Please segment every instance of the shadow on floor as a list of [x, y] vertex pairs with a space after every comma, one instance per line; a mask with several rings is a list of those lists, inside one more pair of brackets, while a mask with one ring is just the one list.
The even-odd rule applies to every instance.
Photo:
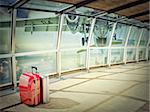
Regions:
[[36, 108], [52, 109], [64, 109], [73, 107], [80, 104], [80, 103], [77, 102], [73, 100], [65, 98], [50, 98], [50, 102], [46, 104], [41, 104], [36, 106]]

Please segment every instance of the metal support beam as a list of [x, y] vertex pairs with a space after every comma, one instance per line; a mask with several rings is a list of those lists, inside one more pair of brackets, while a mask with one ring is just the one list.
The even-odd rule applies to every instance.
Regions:
[[109, 43], [108, 48], [108, 54], [107, 59], [107, 63], [110, 68], [111, 64], [111, 50], [112, 40], [116, 27], [117, 23], [118, 22], [114, 23], [111, 34]]
[[59, 27], [58, 32], [57, 38], [56, 51], [57, 49], [56, 56], [56, 63], [57, 61], [56, 65], [57, 73], [59, 76], [60, 78], [61, 76], [61, 53], [60, 48], [62, 33], [62, 31], [64, 19], [64, 14], [61, 14], [60, 17]]
[[16, 21], [16, 9], [12, 9], [11, 14], [12, 14], [12, 18], [11, 31], [11, 46], [12, 60], [12, 78], [13, 82], [12, 80], [13, 84], [15, 90], [17, 86], [16, 75], [16, 64], [15, 51], [15, 35]]
[[149, 0], [138, 0], [136, 1], [122, 5], [118, 7], [108, 10], [107, 12], [110, 13], [118, 12], [118, 11], [127, 9], [128, 8], [136, 6], [140, 4], [142, 4], [146, 2], [149, 2]]
[[142, 37], [143, 33], [144, 30], [142, 29], [140, 34], [138, 40], [136, 47], [136, 62], [140, 61], [139, 60], [139, 47], [140, 41]]
[[124, 49], [123, 60], [124, 64], [126, 64], [127, 56], [127, 45], [129, 37], [131, 32], [132, 26], [130, 26], [129, 29], [125, 42]]
[[59, 13], [62, 13], [60, 14], [65, 13], [66, 13], [74, 10], [81, 7], [96, 1], [98, 0], [85, 0], [80, 2], [76, 4], [74, 4], [74, 5], [60, 11]]
[[149, 10], [139, 13], [128, 16], [127, 17], [128, 19], [137, 17], [142, 16], [149, 14]]
[[148, 19], [144, 20], [140, 21], [142, 22], [150, 22], [150, 20]]
[[150, 37], [149, 36], [148, 42], [146, 46], [146, 60], [148, 61], [149, 48], [150, 41]]
[[[29, 1], [31, 0], [18, 0], [13, 4], [12, 3], [11, 7], [16, 8], [20, 7]], [[11, 8], [7, 9], [10, 10], [10, 9]]]
[[96, 20], [96, 18], [93, 18], [92, 20], [92, 24], [90, 30], [88, 38], [87, 48], [86, 57], [86, 69], [88, 73], [89, 71], [90, 66], [89, 68], [90, 62], [90, 45], [93, 32]]

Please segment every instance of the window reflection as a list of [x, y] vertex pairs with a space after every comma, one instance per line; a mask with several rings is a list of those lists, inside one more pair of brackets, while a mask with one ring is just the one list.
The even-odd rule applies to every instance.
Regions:
[[98, 65], [102, 65], [107, 64], [107, 51], [109, 50], [99, 49], [91, 49], [90, 54], [90, 66]]
[[85, 49], [82, 49], [78, 50], [74, 50], [62, 51], [61, 54], [61, 59], [62, 67], [62, 71], [65, 70], [69, 70], [81, 67], [85, 67], [86, 52], [86, 50]]
[[148, 41], [149, 37], [149, 31], [146, 29], [144, 29], [140, 42], [140, 46], [147, 46]]
[[111, 33], [113, 25], [113, 23], [108, 21], [100, 20], [96, 20], [95, 27], [94, 26], [94, 31], [91, 41], [91, 46], [94, 47], [100, 47], [107, 46], [110, 40]]
[[28, 17], [24, 20], [20, 20], [18, 19], [16, 24], [16, 52], [26, 52], [37, 51], [46, 50], [55, 49], [56, 47], [56, 42], [58, 31], [58, 25], [59, 17], [52, 13], [41, 12], [33, 11], [28, 11], [27, 16]]
[[132, 27], [130, 35], [128, 41], [128, 46], [136, 46], [141, 32], [140, 28], [136, 27]]
[[127, 50], [127, 61], [134, 61], [136, 56], [136, 49], [132, 48], [134, 49], [130, 48], [128, 49]]
[[9, 59], [3, 58], [5, 59], [0, 59], [0, 84], [2, 84], [7, 83], [11, 81], [11, 60]]
[[123, 51], [125, 50], [121, 49], [112, 49], [111, 52], [111, 63], [118, 63], [123, 62]]
[[10, 35], [11, 31], [11, 25], [10, 27], [11, 21], [11, 16], [8, 12], [6, 8], [0, 8], [1, 12], [0, 13], [0, 54], [7, 53], [9, 53], [11, 48], [11, 33]]
[[139, 60], [145, 59], [146, 53], [146, 49], [145, 48], [141, 49], [143, 48], [139, 49]]
[[17, 57], [16, 59], [17, 69], [16, 67], [17, 76], [17, 80], [19, 80], [20, 75], [25, 72], [31, 72], [31, 66], [36, 66], [38, 68], [38, 72], [41, 74], [48, 74], [52, 72], [56, 72], [56, 54], [55, 53], [48, 55], [49, 54], [37, 55], [31, 56], [27, 56]]
[[61, 46], [62, 50], [64, 48], [73, 48], [86, 47], [88, 39], [88, 37], [91, 25], [91, 19], [90, 19], [86, 17], [77, 16], [73, 15], [65, 15], [65, 20], [63, 26], [62, 39]]
[[128, 32], [129, 26], [126, 26], [128, 25], [118, 23], [115, 30], [114, 35], [112, 39], [112, 46], [123, 46], [125, 42], [126, 37]]

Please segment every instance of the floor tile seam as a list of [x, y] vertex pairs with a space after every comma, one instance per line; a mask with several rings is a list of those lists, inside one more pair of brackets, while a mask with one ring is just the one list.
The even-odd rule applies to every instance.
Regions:
[[[61, 90], [68, 89], [68, 88], [78, 85], [82, 84], [89, 81], [94, 80], [97, 78], [99, 78], [99, 76], [93, 79], [88, 79], [85, 81], [75, 84], [74, 84], [70, 86], [65, 87], [61, 89], [58, 90]], [[114, 75], [112, 74], [114, 73], [110, 74], [108, 75]], [[69, 79], [74, 79], [72, 78], [71, 78]]]
[[139, 83], [144, 81], [132, 80], [127, 80], [115, 79], [110, 79], [112, 78], [107, 79], [102, 77], [103, 78], [99, 78], [96, 80], [108, 80], [117, 81], [130, 82], [139, 82]]
[[[58, 89], [58, 91], [61, 91], [65, 89], [67, 89], [84, 83], [92, 80], [95, 80], [95, 79], [90, 79], [70, 86], [68, 86], [61, 89]], [[136, 82], [137, 84], [143, 83], [143, 82]], [[49, 91], [52, 91], [52, 90], [49, 90]], [[145, 82], [145, 81], [144, 81]]]
[[[130, 73], [126, 72], [125, 74], [137, 75], [144, 75], [146, 74], [142, 74], [140, 73], [141, 74], [137, 73], [139, 74], [135, 73]], [[146, 75], [148, 75], [147, 73]]]
[[138, 84], [135, 84], [133, 85], [128, 88], [127, 88], [124, 90], [116, 94], [116, 96], [113, 96], [109, 98], [104, 101], [99, 103], [92, 107], [82, 112], [87, 112], [99, 106], [100, 105], [101, 105], [114, 98], [119, 96], [124, 92], [133, 87], [137, 85]]
[[115, 79], [110, 79], [112, 78], [107, 79], [103, 77], [91, 78], [79, 78], [81, 77], [77, 78], [79, 77], [73, 79], [89, 79], [102, 80], [109, 80], [118, 81], [131, 82], [142, 82], [144, 81], [132, 80], [127, 80]]
[[68, 86], [61, 89], [58, 90], [61, 90], [68, 89], [68, 88], [79, 85], [92, 80], [93, 79], [90, 79], [83, 81], [69, 86]]
[[[134, 68], [136, 69], [133, 69], [121, 72], [114, 72], [111, 74], [107, 74], [110, 75], [115, 74], [122, 73], [135, 70], [139, 68]], [[73, 77], [65, 78], [63, 80], [71, 79], [75, 77], [74, 75]], [[103, 71], [96, 71], [99, 72], [109, 73], [111, 72]], [[52, 82], [55, 83], [60, 81], [62, 80], [57, 80], [59, 81]], [[83, 75], [81, 74], [79, 75], [77, 76], [79, 76]], [[142, 68], [144, 67], [139, 67]], [[85, 72], [84, 75], [86, 74]], [[92, 71], [92, 73], [93, 73], [93, 72]], [[104, 74], [104, 76], [105, 76], [105, 75]], [[100, 75], [100, 77], [101, 77], [101, 76]]]
[[121, 95], [118, 96], [125, 97], [131, 99], [138, 100], [136, 101], [148, 102], [148, 100], [146, 100], [139, 98], [131, 96], [121, 94]]
[[[87, 94], [91, 94], [95, 95], [93, 94], [102, 95], [109, 95], [114, 96], [118, 94], [110, 92], [109, 93], [101, 92], [88, 92], [78, 91], [64, 90], [55, 90], [57, 91], [53, 90], [56, 92], [64, 92], [77, 93], [82, 93]], [[50, 92], [50, 94], [51, 94], [51, 93]]]

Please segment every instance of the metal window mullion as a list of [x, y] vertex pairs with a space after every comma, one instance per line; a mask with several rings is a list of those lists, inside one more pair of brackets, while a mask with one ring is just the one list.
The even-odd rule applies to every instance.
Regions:
[[139, 46], [141, 38], [143, 34], [143, 30], [144, 32], [143, 28], [139, 36], [137, 45], [136, 46], [136, 62], [140, 61], [139, 60], [138, 58], [139, 56], [138, 57], [139, 53]]
[[57, 41], [56, 50], [57, 48], [56, 53], [56, 67], [57, 73], [59, 76], [60, 78], [61, 76], [61, 52], [60, 48], [62, 33], [62, 31], [64, 19], [64, 14], [61, 14], [60, 17], [59, 27], [58, 32]]
[[17, 86], [16, 75], [16, 63], [15, 50], [15, 35], [16, 21], [16, 9], [12, 9], [11, 13], [12, 15], [11, 14], [12, 18], [11, 31], [11, 46], [12, 60], [12, 82], [15, 90]]
[[124, 64], [126, 64], [127, 56], [127, 45], [129, 37], [131, 32], [132, 26], [130, 26], [127, 36], [125, 42], [124, 49], [123, 60]]
[[93, 32], [96, 20], [96, 18], [93, 18], [92, 21], [91, 29], [90, 30], [88, 38], [87, 50], [86, 55], [86, 69], [89, 73], [89, 70], [90, 66], [89, 68], [90, 60], [90, 44]]
[[107, 63], [110, 68], [111, 64], [111, 48], [112, 40], [116, 27], [117, 23], [118, 22], [114, 23], [112, 31], [110, 38], [109, 45], [108, 46], [108, 50]]
[[149, 48], [150, 38], [149, 36], [148, 42], [146, 46], [146, 60], [148, 60]]

